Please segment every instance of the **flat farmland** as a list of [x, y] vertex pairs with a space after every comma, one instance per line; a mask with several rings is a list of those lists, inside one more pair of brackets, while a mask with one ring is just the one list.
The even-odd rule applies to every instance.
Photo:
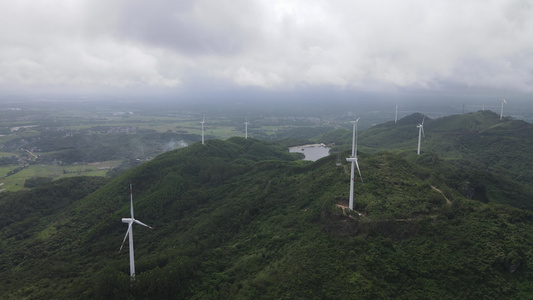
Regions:
[[100, 162], [82, 165], [56, 165], [34, 164], [21, 167], [19, 171], [8, 176], [6, 175], [10, 172], [20, 167], [16, 166], [0, 166], [0, 190], [5, 191], [16, 191], [22, 189], [26, 180], [31, 178], [42, 177], [50, 178], [54, 180], [66, 177], [81, 176], [106, 176], [108, 171], [116, 167], [120, 164], [120, 161], [107, 161], [103, 162]]

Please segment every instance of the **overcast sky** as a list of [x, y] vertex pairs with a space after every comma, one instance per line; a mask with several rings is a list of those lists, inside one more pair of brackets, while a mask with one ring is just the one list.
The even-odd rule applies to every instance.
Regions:
[[326, 0], [279, 1], [273, 0], [178, 0], [46, 0], [1, 0], [0, 8], [0, 92], [12, 94], [37, 93], [119, 93], [138, 92], [175, 95], [209, 91], [226, 92], [247, 89], [272, 95], [279, 92], [284, 94], [317, 89], [368, 93], [401, 93], [406, 91], [447, 94], [474, 93], [501, 97], [504, 90], [509, 94], [533, 95], [533, 1], [455, 0], [350, 1]]

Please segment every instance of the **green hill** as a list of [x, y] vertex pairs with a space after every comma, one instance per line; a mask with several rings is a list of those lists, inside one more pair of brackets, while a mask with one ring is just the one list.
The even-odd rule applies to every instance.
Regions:
[[[458, 165], [480, 170], [488, 170], [504, 176], [510, 179], [529, 184], [533, 184], [533, 157], [529, 154], [533, 148], [533, 126], [525, 121], [508, 119], [500, 120], [496, 113], [489, 111], [481, 111], [462, 115], [453, 115], [433, 120], [426, 117], [424, 125], [425, 137], [421, 145], [422, 152], [429, 152], [436, 153], [440, 157], [453, 162]], [[390, 122], [384, 123], [359, 133], [359, 144], [362, 151], [374, 153], [382, 151], [409, 151], [416, 152], [418, 140], [418, 131], [416, 127], [423, 119], [422, 114], [416, 113], [399, 120], [398, 123]]]
[[[14, 215], [0, 228], [0, 299], [40, 298], [113, 299], [149, 298], [226, 299], [355, 299], [396, 298], [400, 299], [433, 298], [527, 298], [533, 294], [533, 252], [533, 213], [500, 203], [508, 203], [531, 210], [532, 191], [527, 186], [506, 180], [484, 171], [469, 171], [450, 164], [429, 153], [419, 156], [408, 153], [359, 154], [364, 183], [356, 183], [355, 212], [346, 213], [339, 205], [347, 205], [349, 174], [349, 165], [336, 166], [336, 156], [327, 157], [313, 163], [294, 161], [284, 148], [251, 139], [233, 138], [226, 141], [212, 140], [163, 154], [151, 161], [129, 170], [102, 186], [102, 179], [84, 178], [62, 180], [42, 185], [30, 191], [0, 194], [0, 210], [5, 216]], [[129, 216], [129, 186], [132, 182], [136, 218], [156, 228], [152, 231], [138, 225], [134, 227], [137, 277], [133, 283], [129, 278], [128, 249], [117, 252], [127, 228], [119, 219]]]

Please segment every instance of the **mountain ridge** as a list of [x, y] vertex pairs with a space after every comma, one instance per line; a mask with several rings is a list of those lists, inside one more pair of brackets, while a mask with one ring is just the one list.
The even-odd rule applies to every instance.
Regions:
[[[380, 124], [359, 133], [359, 144], [361, 151], [376, 153], [382, 151], [415, 151], [417, 146], [418, 134], [416, 127], [425, 118], [424, 128], [425, 136], [421, 144], [422, 152], [432, 152], [447, 160], [454, 162], [458, 165], [467, 165], [471, 168], [475, 169], [492, 171], [523, 183], [529, 184], [533, 183], [533, 158], [528, 154], [533, 147], [533, 125], [521, 120], [514, 120], [509, 118], [499, 119], [499, 115], [490, 111], [480, 111], [461, 115], [453, 115], [435, 119], [428, 118], [419, 113], [413, 114], [401, 119], [396, 124], [392, 121]], [[349, 143], [345, 137], [344, 144]]]
[[[419, 157], [412, 151], [393, 153], [360, 152], [358, 156], [364, 183], [356, 183], [354, 207], [361, 214], [345, 211], [335, 205], [348, 200], [349, 165], [333, 155], [311, 162], [298, 161], [281, 146], [252, 139], [234, 138], [225, 141], [213, 140], [168, 152], [127, 171], [95, 190], [46, 216], [10, 223], [0, 229], [0, 280], [5, 283], [0, 289], [0, 295], [6, 298], [185, 298], [194, 299], [217, 298], [229, 299], [256, 298], [393, 298], [404, 299], [446, 297], [455, 298], [519, 298], [533, 293], [533, 255], [530, 250], [533, 242], [532, 208], [530, 201], [533, 191], [524, 184], [516, 183], [483, 170], [452, 164], [433, 153], [423, 152]], [[129, 215], [129, 182], [133, 184], [133, 198], [136, 217], [156, 229], [134, 228], [137, 275], [134, 283], [129, 280], [127, 252], [117, 253], [126, 228], [120, 219]], [[39, 187], [52, 193], [59, 186], [73, 184], [64, 180]], [[0, 194], [0, 205], [18, 200], [10, 194]], [[39, 197], [30, 190], [19, 193], [36, 201]], [[20, 230], [19, 236], [6, 234], [16, 228]], [[340, 156], [347, 157], [350, 152], [344, 151]], [[523, 210], [505, 204], [528, 209]]]

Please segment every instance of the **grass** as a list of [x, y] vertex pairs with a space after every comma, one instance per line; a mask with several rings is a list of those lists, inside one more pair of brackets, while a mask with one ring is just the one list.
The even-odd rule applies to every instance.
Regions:
[[57, 227], [54, 225], [56, 224], [51, 224], [39, 233], [37, 237], [38, 239], [42, 239], [43, 240], [48, 238], [57, 232]]

